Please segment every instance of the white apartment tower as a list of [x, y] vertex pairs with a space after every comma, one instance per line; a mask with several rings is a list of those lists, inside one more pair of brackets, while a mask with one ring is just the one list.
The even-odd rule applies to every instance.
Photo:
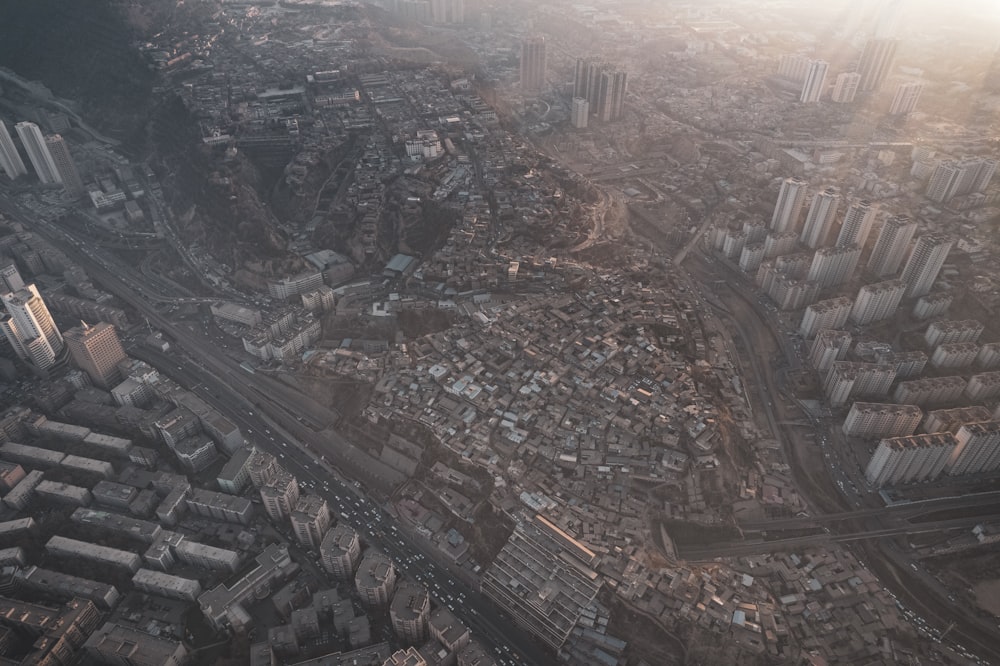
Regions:
[[834, 362], [844, 360], [850, 348], [852, 337], [849, 332], [829, 329], [824, 329], [819, 331], [810, 350], [810, 362], [820, 374], [827, 372]]
[[866, 479], [876, 487], [935, 479], [945, 468], [956, 449], [956, 436], [946, 432], [883, 439], [873, 455], [866, 470]]
[[906, 285], [905, 297], [910, 298], [925, 295], [929, 293], [949, 253], [954, 241], [950, 238], [941, 234], [927, 234], [919, 238], [904, 268], [900, 278]]
[[851, 299], [846, 297], [838, 297], [813, 303], [806, 308], [800, 326], [799, 331], [803, 338], [811, 339], [823, 329], [840, 329], [846, 324], [852, 308], [853, 303]]
[[7, 311], [7, 315], [0, 319], [0, 326], [19, 357], [42, 369], [47, 369], [53, 365], [64, 347], [64, 341], [35, 285], [30, 283], [24, 289], [0, 295]]
[[840, 285], [849, 280], [853, 274], [861, 255], [861, 248], [856, 245], [825, 247], [816, 251], [806, 280], [814, 281], [822, 288]]
[[587, 99], [582, 97], [574, 97], [572, 101], [571, 114], [571, 123], [574, 128], [583, 129], [587, 128], [589, 115], [589, 103]]
[[858, 325], [863, 326], [886, 319], [894, 315], [905, 292], [905, 284], [900, 280], [890, 280], [882, 282], [863, 286], [859, 291], [854, 301], [854, 305], [850, 315], [851, 321]]
[[800, 238], [803, 243], [812, 249], [816, 249], [825, 243], [835, 219], [840, 200], [840, 196], [836, 188], [828, 187], [823, 192], [816, 194], [813, 198], [809, 208]]
[[863, 92], [877, 91], [881, 87], [892, 68], [899, 41], [892, 38], [872, 38], [865, 45], [856, 71], [860, 75], [859, 90]]
[[16, 130], [19, 136], [40, 181], [44, 184], [58, 184], [62, 182], [57, 166], [50, 153], [40, 129], [33, 123], [25, 121], [16, 124]]
[[886, 220], [881, 229], [879, 235], [868, 262], [868, 270], [877, 277], [883, 277], [894, 274], [898, 271], [917, 228], [917, 224], [908, 217], [901, 215], [897, 215]]
[[84, 187], [83, 183], [71, 154], [65, 141], [60, 135], [56, 134], [45, 138], [45, 144], [48, 149], [56, 168], [60, 181], [69, 194], [77, 194], [83, 191]]
[[835, 103], [839, 103], [848, 104], [854, 101], [860, 82], [861, 78], [860, 74], [853, 72], [848, 73], [842, 73], [836, 78], [831, 95], [831, 100]]
[[868, 238], [878, 208], [866, 200], [856, 200], [851, 205], [846, 214], [839, 233], [836, 245], [841, 246], [856, 245], [863, 248]]
[[1000, 421], [988, 421], [980, 423], [964, 424], [955, 435], [957, 444], [948, 466], [948, 474], [954, 475], [972, 474], [996, 470], [1000, 465]]
[[902, 82], [897, 88], [896, 92], [890, 106], [889, 115], [903, 115], [911, 113], [915, 110], [917, 103], [924, 88], [924, 84], [921, 82]]
[[520, 82], [522, 93], [538, 93], [544, 88], [546, 73], [546, 47], [545, 38], [541, 36], [535, 36], [524, 39], [521, 46], [520, 73]]
[[21, 158], [4, 122], [0, 119], [0, 166], [11, 180], [15, 180], [18, 176], [27, 174], [27, 170]]
[[806, 182], [792, 178], [788, 178], [782, 183], [769, 228], [777, 234], [797, 231], [798, 222], [801, 215], [801, 211], [805, 203], [808, 191]]
[[814, 60], [810, 62], [808, 71], [800, 93], [800, 102], [805, 103], [815, 103], [819, 101], [825, 89], [826, 78], [829, 67], [829, 63], [822, 60]]

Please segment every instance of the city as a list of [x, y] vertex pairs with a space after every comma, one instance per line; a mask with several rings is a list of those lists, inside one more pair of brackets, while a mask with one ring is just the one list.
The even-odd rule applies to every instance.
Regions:
[[0, 7], [0, 661], [13, 664], [391, 666], [1000, 663], [1000, 323], [1000, 49], [1000, 10], [982, 0], [951, 9], [929, 0], [500, 2], [495, 0], [90, 0], [81, 4], [39, 0]]

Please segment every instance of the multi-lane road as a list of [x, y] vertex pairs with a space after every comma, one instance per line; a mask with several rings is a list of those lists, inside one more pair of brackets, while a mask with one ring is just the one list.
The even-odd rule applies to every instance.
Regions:
[[364, 479], [366, 486], [344, 480], [322, 452], [336, 450], [330, 443], [341, 436], [330, 428], [340, 415], [278, 381], [258, 373], [251, 376], [209, 340], [171, 322], [143, 295], [141, 278], [130, 272], [130, 284], [110, 270], [106, 262], [114, 261], [91, 248], [82, 247], [79, 240], [51, 223], [32, 219], [8, 200], [2, 211], [49, 240], [86, 269], [92, 278], [175, 340], [182, 353], [165, 354], [136, 347], [131, 353], [149, 360], [164, 373], [228, 415], [258, 448], [273, 454], [311, 492], [322, 496], [340, 517], [359, 530], [366, 542], [390, 555], [401, 574], [423, 583], [439, 604], [448, 607], [504, 665], [545, 666], [553, 662], [555, 656], [471, 586], [435, 560], [441, 556], [430, 543], [414, 537], [364, 492], [370, 484], [377, 485], [378, 478]]

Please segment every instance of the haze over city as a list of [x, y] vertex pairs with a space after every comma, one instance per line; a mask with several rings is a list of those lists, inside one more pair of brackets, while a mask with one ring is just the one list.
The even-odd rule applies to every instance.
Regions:
[[2, 664], [180, 666], [597, 666], [897, 664], [1000, 664], [1000, 156], [1000, 4], [986, 0], [677, 1], [657, 0], [13, 0], [0, 4], [0, 655]]

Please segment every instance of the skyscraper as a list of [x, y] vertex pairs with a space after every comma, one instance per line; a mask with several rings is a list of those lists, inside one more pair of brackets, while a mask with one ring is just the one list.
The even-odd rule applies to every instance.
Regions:
[[35, 285], [29, 284], [24, 289], [0, 295], [7, 311], [7, 315], [0, 319], [0, 326], [19, 357], [42, 369], [46, 369], [52, 366], [64, 347], [63, 339], [54, 322]]
[[589, 103], [586, 98], [580, 97], [574, 97], [572, 101], [571, 114], [571, 123], [575, 128], [582, 129], [586, 128], [588, 124], [589, 112]]
[[889, 115], [903, 115], [911, 113], [915, 110], [916, 106], [924, 87], [922, 82], [913, 81], [902, 83], [898, 86], [889, 110]]
[[798, 221], [808, 193], [806, 182], [792, 178], [787, 178], [782, 184], [779, 192], [778, 199], [773, 212], [770, 227], [774, 232], [781, 233], [797, 230]]
[[55, 164], [57, 172], [66, 191], [72, 194], [83, 192], [83, 184], [78, 171], [65, 141], [60, 135], [56, 134], [45, 138], [45, 143]]
[[438, 24], [460, 24], [464, 22], [464, 0], [431, 0], [431, 16], [434, 22]]
[[897, 39], [891, 38], [876, 37], [869, 40], [865, 43], [856, 72], [860, 75], [859, 90], [865, 92], [875, 91], [880, 89], [893, 66], [896, 52], [899, 43]]
[[546, 74], [546, 46], [544, 36], [534, 36], [525, 39], [521, 44], [520, 78], [521, 90], [525, 93], [539, 93], [544, 86]]
[[16, 179], [18, 176], [27, 174], [27, 170], [21, 158], [4, 122], [0, 119], [0, 166], [11, 180]]
[[50, 153], [40, 129], [33, 123], [25, 121], [16, 124], [16, 130], [19, 136], [40, 181], [44, 184], [57, 184], [62, 182], [56, 165]]
[[852, 103], [855, 98], [861, 78], [860, 74], [853, 72], [846, 72], [838, 75], [835, 82], [831, 95], [831, 100], [836, 103]]
[[988, 186], [994, 175], [997, 167], [997, 161], [993, 159], [981, 158], [970, 158], [958, 161], [950, 160], [937, 164], [931, 176], [925, 193], [927, 197], [933, 201], [941, 203], [946, 202], [956, 196], [982, 191]]
[[800, 238], [802, 242], [810, 248], [815, 249], [825, 243], [833, 224], [839, 204], [840, 196], [836, 188], [828, 187], [822, 192], [814, 196], [809, 208]]
[[894, 315], [904, 294], [905, 286], [901, 280], [888, 280], [879, 283], [863, 286], [859, 291], [856, 297], [851, 311], [850, 318], [855, 324], [863, 326], [886, 319]]
[[800, 102], [805, 103], [814, 103], [819, 101], [821, 96], [825, 89], [826, 78], [829, 67], [829, 63], [822, 60], [812, 60], [810, 64], [800, 95]]
[[601, 72], [597, 102], [597, 108], [592, 111], [601, 120], [605, 122], [615, 121], [621, 118], [623, 113], [625, 96], [627, 91], [627, 76], [626, 72], [608, 67]]
[[877, 211], [876, 207], [866, 200], [855, 200], [848, 209], [841, 227], [836, 244], [838, 246], [856, 245], [860, 247], [864, 247]]
[[74, 362], [79, 368], [87, 373], [95, 385], [105, 389], [113, 387], [121, 379], [118, 364], [127, 358], [113, 325], [102, 321], [93, 327], [81, 322], [81, 326], [70, 329], [64, 333], [64, 340]]
[[839, 285], [850, 279], [861, 255], [861, 249], [855, 245], [820, 248], [815, 254], [806, 280], [815, 282], [822, 288]]
[[906, 251], [917, 229], [917, 224], [905, 215], [897, 215], [886, 220], [882, 227], [868, 263], [868, 270], [877, 277], [882, 277], [896, 273], [906, 255]]
[[942, 234], [926, 234], [918, 239], [904, 268], [900, 278], [906, 286], [905, 297], [909, 298], [928, 294], [940, 270], [945, 261], [954, 241]]
[[618, 120], [623, 112], [625, 96], [627, 91], [627, 73], [616, 69], [613, 65], [591, 58], [582, 58], [577, 60], [574, 81], [574, 96], [588, 100], [590, 113], [605, 122]]
[[806, 56], [799, 54], [785, 54], [780, 58], [778, 70], [778, 76], [796, 83], [801, 83], [805, 81], [809, 71], [810, 61]]

